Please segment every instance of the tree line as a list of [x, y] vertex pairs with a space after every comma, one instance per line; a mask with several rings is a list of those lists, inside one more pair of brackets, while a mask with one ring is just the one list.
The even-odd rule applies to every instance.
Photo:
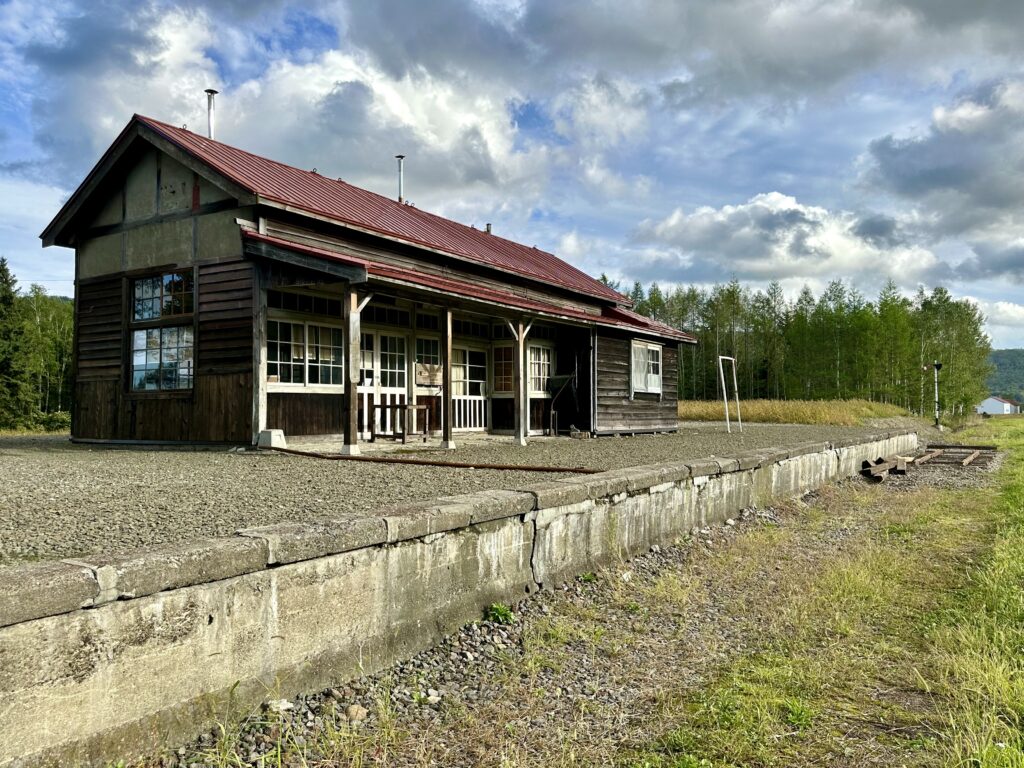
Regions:
[[41, 286], [32, 284], [27, 291], [20, 291], [5, 259], [0, 256], [0, 429], [59, 429], [69, 427], [72, 389], [73, 302], [69, 298], [48, 295]]
[[717, 364], [719, 355], [736, 357], [739, 397], [779, 399], [861, 399], [896, 404], [918, 414], [930, 415], [934, 410], [933, 362], [940, 361], [940, 407], [947, 417], [967, 413], [987, 395], [990, 346], [981, 312], [970, 301], [954, 299], [945, 288], [919, 289], [913, 299], [903, 295], [891, 279], [873, 301], [841, 280], [832, 281], [818, 297], [806, 286], [795, 300], [788, 302], [778, 281], [769, 283], [765, 290], [753, 290], [735, 281], [705, 289], [689, 286], [665, 292], [655, 283], [646, 290], [636, 282], [629, 294], [638, 312], [697, 336], [697, 346], [684, 346], [680, 358], [679, 397], [685, 399], [713, 399], [722, 397]]

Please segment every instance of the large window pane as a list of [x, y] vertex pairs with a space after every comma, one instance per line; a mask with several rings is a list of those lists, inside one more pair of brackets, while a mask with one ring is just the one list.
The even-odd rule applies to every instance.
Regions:
[[508, 393], [513, 391], [514, 367], [514, 348], [510, 346], [497, 347], [493, 350], [494, 360], [494, 391], [500, 393]]
[[132, 335], [132, 389], [138, 391], [179, 390], [192, 388], [194, 380], [194, 343], [192, 327], [175, 326], [134, 331]]
[[267, 378], [269, 383], [305, 384], [304, 372], [305, 362], [305, 330], [303, 324], [272, 320], [268, 322], [267, 359]]
[[194, 308], [194, 283], [192, 271], [184, 271], [137, 279], [133, 283], [133, 320], [142, 321], [191, 314]]
[[343, 354], [342, 335], [340, 329], [314, 325], [308, 325], [308, 384], [342, 384]]
[[529, 346], [530, 391], [534, 393], [541, 393], [546, 392], [547, 384], [552, 372], [552, 351], [549, 347]]

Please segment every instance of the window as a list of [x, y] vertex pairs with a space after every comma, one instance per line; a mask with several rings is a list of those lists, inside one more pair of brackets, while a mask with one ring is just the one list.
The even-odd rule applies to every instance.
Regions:
[[486, 389], [486, 352], [461, 348], [453, 348], [452, 355], [452, 392], [454, 396], [484, 396]]
[[440, 339], [418, 337], [416, 341], [415, 376], [415, 382], [417, 386], [437, 387], [442, 385], [442, 377], [440, 349]]
[[494, 393], [512, 393], [514, 389], [514, 364], [515, 348], [511, 346], [498, 346], [493, 349], [494, 363]]
[[436, 331], [440, 329], [440, 323], [439, 316], [435, 313], [425, 313], [421, 312], [416, 314], [416, 328], [424, 330], [432, 330]]
[[341, 328], [317, 325], [308, 325], [307, 383], [313, 385], [343, 385], [343, 366], [344, 354]]
[[631, 383], [633, 392], [662, 393], [662, 346], [657, 344], [635, 341], [632, 344], [632, 370]]
[[379, 338], [380, 342], [380, 373], [381, 379], [380, 383], [382, 387], [404, 389], [406, 385], [406, 340], [402, 337], [385, 335], [381, 334]]
[[191, 326], [179, 327], [160, 327], [132, 331], [132, 389], [138, 391], [151, 391], [191, 389], [193, 384], [193, 330]]
[[360, 386], [373, 386], [374, 382], [374, 361], [375, 335], [372, 333], [362, 333], [360, 343]]
[[440, 365], [440, 343], [438, 339], [424, 338], [416, 338], [416, 362], [425, 365]]
[[305, 294], [299, 294], [274, 290], [267, 290], [267, 304], [270, 309], [279, 309], [292, 312], [299, 312], [307, 314], [315, 314], [333, 317], [340, 317], [342, 313], [342, 306], [340, 300]]
[[149, 276], [132, 281], [131, 348], [131, 389], [138, 392], [188, 390], [194, 386], [194, 334], [192, 324], [195, 285], [192, 270]]
[[182, 272], [159, 275], [135, 280], [133, 287], [133, 321], [144, 321], [193, 314], [194, 294], [193, 276], [191, 272]]
[[364, 308], [361, 314], [361, 321], [368, 325], [382, 324], [408, 327], [410, 324], [410, 313], [408, 311], [391, 306], [382, 306], [378, 304], [371, 304]]
[[306, 386], [343, 386], [344, 356], [343, 334], [340, 328], [325, 325], [277, 320], [268, 320], [267, 333], [267, 383]]
[[535, 394], [546, 394], [548, 381], [552, 374], [553, 350], [549, 347], [532, 345], [528, 348], [530, 393]]
[[484, 323], [466, 319], [454, 318], [452, 326], [453, 335], [468, 336], [473, 336], [485, 339], [490, 338], [490, 326]]

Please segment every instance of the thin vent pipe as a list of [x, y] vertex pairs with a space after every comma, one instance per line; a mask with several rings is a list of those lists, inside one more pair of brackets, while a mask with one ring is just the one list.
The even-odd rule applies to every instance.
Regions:
[[404, 177], [403, 168], [405, 155], [400, 154], [395, 155], [398, 165], [398, 202], [400, 203], [404, 202]]
[[207, 95], [208, 125], [208, 139], [215, 140], [215, 96], [219, 91], [209, 88], [204, 91]]

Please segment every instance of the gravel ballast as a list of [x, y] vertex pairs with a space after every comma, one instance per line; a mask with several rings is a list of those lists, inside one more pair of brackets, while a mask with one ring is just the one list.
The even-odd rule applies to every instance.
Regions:
[[[109, 553], [230, 534], [238, 529], [284, 522], [367, 516], [396, 503], [491, 489], [514, 489], [563, 476], [557, 473], [468, 469], [320, 460], [268, 452], [117, 449], [72, 444], [63, 436], [0, 437], [0, 566], [22, 561]], [[579, 467], [601, 470], [734, 453], [752, 449], [865, 436], [876, 433], [878, 429], [823, 426], [746, 425], [744, 433], [727, 434], [721, 424], [684, 424], [679, 434], [576, 440], [565, 438], [533, 440], [526, 449], [512, 445], [509, 438], [466, 439], [456, 451], [420, 450], [407, 456], [458, 462]], [[321, 442], [315, 449], [328, 452], [333, 446]], [[405, 453], [388, 454], [402, 459]]]

